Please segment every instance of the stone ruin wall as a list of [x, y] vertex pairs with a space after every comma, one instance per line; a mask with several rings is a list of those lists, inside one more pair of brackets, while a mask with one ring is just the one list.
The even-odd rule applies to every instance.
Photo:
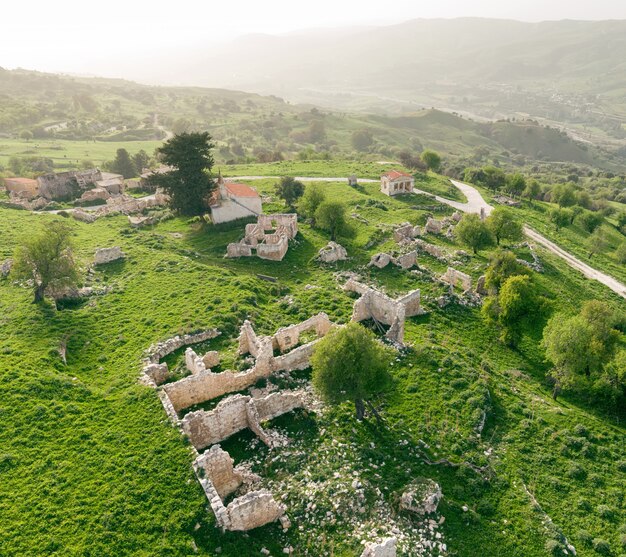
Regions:
[[[206, 368], [204, 361], [190, 347], [185, 354], [186, 366], [193, 374], [163, 387], [176, 412], [189, 407], [215, 398], [231, 392], [240, 391], [254, 384], [260, 379], [269, 377], [273, 372], [306, 369], [310, 364], [310, 359], [317, 339], [288, 352], [292, 348], [298, 345], [301, 333], [314, 330], [318, 339], [326, 335], [333, 325], [326, 313], [320, 313], [299, 324], [279, 329], [274, 336], [270, 337], [256, 335], [249, 321], [244, 322], [239, 337], [239, 354], [250, 354], [256, 358], [255, 366], [242, 372], [226, 371], [215, 373]], [[277, 357], [272, 356], [274, 348], [287, 353]], [[162, 369], [151, 368], [154, 372], [164, 376]]]
[[215, 445], [197, 458], [194, 463], [194, 470], [214, 512], [218, 524], [223, 530], [244, 531], [258, 527], [278, 519], [284, 515], [285, 507], [275, 501], [271, 493], [266, 490], [253, 491], [233, 500], [228, 506], [224, 506], [223, 499], [238, 489], [245, 481], [256, 481], [258, 477], [250, 478], [245, 474], [233, 467], [233, 459], [219, 445]]
[[395, 300], [375, 289], [362, 284], [350, 278], [344, 286], [344, 290], [360, 293], [361, 297], [354, 302], [352, 320], [358, 322], [372, 318], [390, 327], [385, 336], [390, 340], [402, 344], [404, 336], [404, 324], [406, 318], [424, 313], [420, 303], [420, 290], [415, 290]]
[[257, 223], [250, 223], [245, 226], [244, 238], [238, 242], [228, 244], [226, 256], [230, 258], [251, 256], [255, 253], [259, 258], [277, 261], [282, 260], [288, 251], [289, 241], [295, 237], [298, 231], [296, 214], [263, 214], [258, 216]]
[[261, 422], [267, 421], [305, 405], [302, 393], [285, 391], [270, 394], [266, 397], [256, 399], [247, 395], [235, 394], [223, 400], [211, 411], [200, 410], [188, 413], [182, 420], [182, 429], [197, 451], [220, 442], [245, 429], [251, 429], [265, 443], [271, 447], [272, 442], [260, 426]]
[[445, 274], [441, 276], [441, 280], [446, 283], [453, 287], [461, 286], [463, 292], [468, 292], [472, 290], [472, 280], [471, 276], [467, 274], [457, 270], [449, 266]]

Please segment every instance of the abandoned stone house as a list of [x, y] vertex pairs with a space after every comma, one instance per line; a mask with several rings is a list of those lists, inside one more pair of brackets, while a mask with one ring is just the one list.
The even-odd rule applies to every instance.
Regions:
[[95, 168], [87, 170], [45, 174], [37, 178], [39, 189], [38, 193], [42, 197], [48, 200], [66, 200], [77, 199], [86, 191], [96, 188], [100, 188], [109, 195], [119, 195], [123, 190], [123, 176], [111, 173], [103, 173], [99, 169]]
[[413, 176], [407, 173], [394, 170], [384, 173], [381, 177], [381, 192], [387, 195], [392, 196], [402, 194], [412, 193], [414, 189], [415, 180]]
[[[198, 410], [186, 414], [181, 420], [178, 412], [196, 404], [250, 387], [260, 378], [266, 378], [278, 371], [290, 371], [309, 367], [314, 344], [334, 326], [326, 314], [320, 313], [298, 324], [281, 328], [272, 336], [257, 335], [249, 321], [244, 322], [239, 337], [239, 355], [250, 354], [254, 359], [254, 365], [244, 372], [226, 371], [215, 373], [209, 368], [219, 365], [219, 354], [213, 350], [200, 357], [189, 347], [185, 354], [185, 363], [191, 375], [163, 386], [159, 396], [170, 419], [181, 427], [197, 454], [193, 467], [215, 515], [218, 526], [224, 530], [245, 531], [279, 520], [285, 529], [289, 526], [284, 505], [275, 499], [271, 492], [264, 489], [249, 491], [226, 504], [224, 499], [242, 486], [260, 480], [241, 467], [235, 467], [233, 459], [217, 443], [246, 428], [254, 432], [262, 442], [271, 447], [276, 445], [272, 433], [262, 427], [262, 423], [298, 408], [306, 407], [304, 392], [296, 391], [273, 392], [265, 396], [232, 394], [223, 399], [210, 411]], [[155, 387], [171, 378], [167, 364], [161, 362], [162, 358], [183, 346], [205, 341], [218, 335], [219, 331], [211, 330], [195, 334], [175, 337], [150, 348], [144, 363], [144, 382]], [[314, 332], [314, 339], [303, 335]], [[281, 354], [274, 356], [276, 350]]]
[[298, 231], [297, 222], [297, 214], [262, 214], [258, 215], [257, 223], [246, 224], [244, 237], [241, 241], [228, 244], [226, 256], [230, 258], [251, 256], [255, 253], [259, 258], [277, 261], [281, 261], [287, 252], [289, 241], [296, 236]]
[[262, 213], [262, 205], [261, 198], [257, 191], [253, 188], [244, 184], [225, 181], [220, 172], [217, 182], [217, 188], [214, 192], [210, 201], [210, 205], [212, 221], [216, 224], [259, 215]]

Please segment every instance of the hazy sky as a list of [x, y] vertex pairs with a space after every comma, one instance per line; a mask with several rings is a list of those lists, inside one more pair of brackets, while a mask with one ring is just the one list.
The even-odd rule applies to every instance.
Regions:
[[117, 61], [151, 52], [155, 54], [174, 47], [205, 43], [212, 39], [221, 40], [249, 33], [282, 33], [305, 28], [368, 24], [391, 24], [414, 18], [423, 18], [476, 16], [534, 21], [561, 19], [626, 19], [626, 0], [387, 0], [383, 2], [371, 0], [153, 0], [109, 0], [103, 3], [84, 0], [19, 0], [6, 3], [2, 9], [2, 26], [0, 32], [0, 66], [7, 68], [21, 67], [46, 71], [86, 72], [90, 68], [112, 67]]

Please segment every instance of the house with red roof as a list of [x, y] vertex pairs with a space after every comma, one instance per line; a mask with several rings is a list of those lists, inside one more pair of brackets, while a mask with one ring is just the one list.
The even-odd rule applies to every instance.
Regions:
[[255, 189], [247, 185], [233, 182], [225, 181], [220, 172], [217, 182], [218, 187], [214, 192], [210, 201], [210, 206], [212, 221], [216, 224], [253, 216], [256, 217], [262, 213], [262, 206], [261, 197]]
[[402, 194], [412, 193], [414, 189], [415, 181], [414, 177], [407, 173], [393, 170], [383, 174], [381, 177], [381, 192], [387, 195], [392, 196]]

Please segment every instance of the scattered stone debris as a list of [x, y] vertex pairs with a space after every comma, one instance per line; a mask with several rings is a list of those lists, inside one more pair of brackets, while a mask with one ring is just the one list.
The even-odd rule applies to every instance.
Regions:
[[72, 217], [76, 220], [87, 223], [93, 223], [98, 218], [96, 214], [92, 212], [88, 212], [77, 208], [72, 211]]
[[371, 542], [367, 542], [361, 557], [396, 557], [396, 538], [393, 537], [387, 538], [380, 543]]
[[289, 241], [295, 238], [298, 231], [296, 214], [270, 214], [268, 215], [259, 215], [256, 223], [246, 224], [244, 238], [238, 242], [228, 244], [226, 257], [232, 258], [252, 256], [254, 250], [259, 258], [277, 261], [281, 261], [287, 252]]
[[439, 502], [442, 498], [442, 492], [440, 487], [434, 480], [427, 478], [418, 478], [412, 482], [402, 494], [400, 502], [400, 508], [409, 511], [422, 515], [436, 513]]
[[105, 248], [98, 248], [95, 253], [95, 265], [105, 264], [125, 258], [125, 255], [122, 251], [120, 247], [116, 246], [117, 247]]
[[319, 260], [325, 263], [329, 263], [347, 259], [347, 252], [345, 248], [339, 244], [331, 241], [323, 248], [319, 250], [318, 257]]
[[493, 196], [493, 201], [496, 203], [512, 207], [517, 207], [521, 205], [522, 204], [518, 201], [506, 196], [503, 195]]

